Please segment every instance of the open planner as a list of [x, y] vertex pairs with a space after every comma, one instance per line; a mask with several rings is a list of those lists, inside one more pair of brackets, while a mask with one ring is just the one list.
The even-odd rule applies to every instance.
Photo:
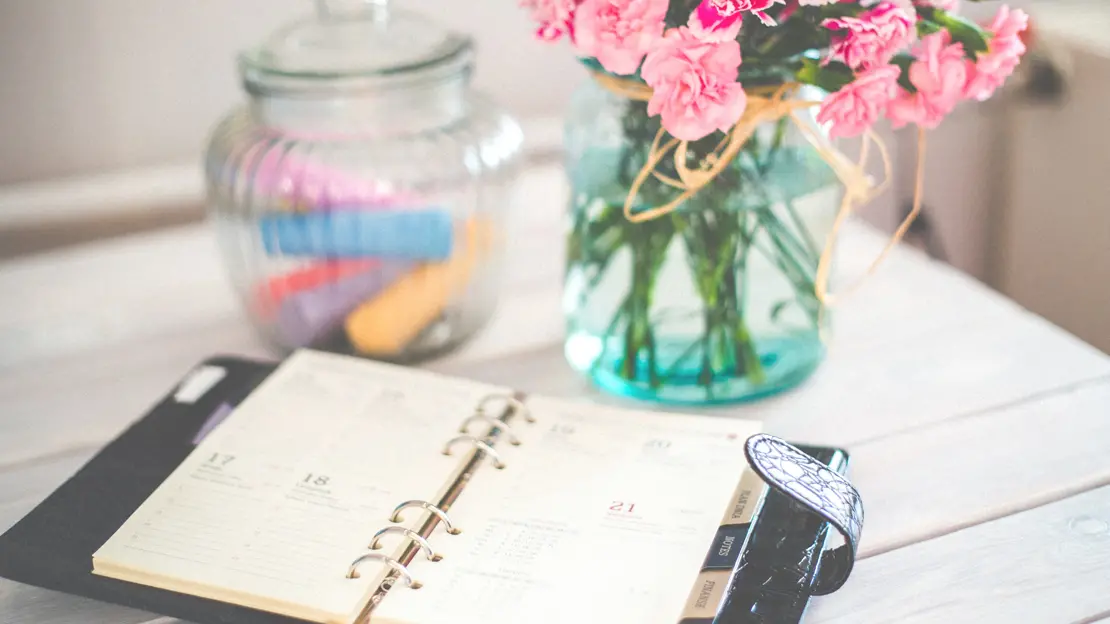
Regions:
[[302, 349], [291, 356], [198, 440], [195, 447], [91, 556], [94, 575], [307, 621], [331, 624], [520, 624], [618, 622], [677, 624], [704, 599], [698, 577], [723, 525], [748, 521], [765, 485], [747, 469], [743, 443], [760, 428], [752, 421], [634, 411], [521, 394], [516, 391], [406, 368]]

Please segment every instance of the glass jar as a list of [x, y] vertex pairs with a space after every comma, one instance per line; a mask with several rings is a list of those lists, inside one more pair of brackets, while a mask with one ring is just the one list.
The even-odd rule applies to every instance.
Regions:
[[250, 101], [230, 113], [213, 132], [205, 157], [209, 207], [227, 270], [250, 319], [263, 334], [284, 350], [309, 347], [404, 362], [427, 358], [458, 346], [487, 322], [497, 302], [504, 247], [503, 225], [522, 146], [522, 131], [513, 119], [470, 88], [474, 48], [470, 38], [442, 29], [426, 18], [396, 9], [385, 0], [317, 0], [317, 14], [285, 27], [239, 58], [239, 70]]
[[[842, 190], [832, 170], [787, 117], [762, 124], [720, 174], [672, 212], [637, 224], [624, 216], [625, 200], [647, 161], [660, 128], [659, 118], [647, 115], [646, 103], [627, 99], [589, 81], [574, 96], [566, 127], [566, 167], [572, 187], [564, 300], [567, 329], [564, 353], [570, 364], [603, 389], [616, 394], [673, 404], [699, 405], [750, 400], [775, 394], [805, 381], [824, 358], [822, 334], [828, 319], [814, 292], [818, 262], [839, 205]], [[670, 203], [680, 192], [666, 182], [677, 178], [670, 156], [663, 158], [638, 191], [633, 213]], [[689, 144], [688, 163], [693, 167], [722, 145], [722, 133]], [[817, 124], [799, 111], [799, 123]], [[807, 101], [822, 94], [804, 93]]]

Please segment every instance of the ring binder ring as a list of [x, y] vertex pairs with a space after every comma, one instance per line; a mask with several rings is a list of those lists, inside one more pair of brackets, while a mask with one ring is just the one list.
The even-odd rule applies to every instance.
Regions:
[[522, 443], [508, 424], [496, 418], [494, 418], [484, 413], [479, 412], [465, 419], [459, 429], [459, 433], [469, 433], [468, 429], [471, 422], [478, 420], [489, 424], [491, 433], [494, 429], [505, 432], [510, 444], [518, 446]]
[[521, 401], [512, 395], [500, 394], [491, 394], [483, 398], [480, 402], [476, 410], [479, 415], [485, 413], [485, 407], [491, 402], [500, 400], [505, 402], [509, 406], [513, 408], [514, 413], [521, 415], [527, 423], [535, 423], [536, 420], [526, 405]]
[[352, 562], [348, 570], [347, 579], [356, 579], [361, 577], [357, 569], [362, 563], [373, 560], [381, 561], [398, 573], [404, 580], [407, 586], [412, 589], [418, 589], [423, 585], [419, 582], [414, 580], [408, 571], [407, 567], [396, 560], [383, 554], [377, 553], [369, 553], [359, 557]]
[[410, 500], [402, 503], [395, 508], [390, 518], [390, 522], [398, 523], [402, 521], [400, 513], [407, 508], [412, 507], [419, 507], [437, 516], [444, 525], [448, 533], [452, 535], [457, 535], [461, 533], [461, 529], [455, 526], [450, 519], [446, 512], [431, 503], [421, 500]]
[[445, 455], [451, 455], [451, 449], [456, 443], [465, 441], [470, 443], [477, 448], [481, 450], [492, 458], [494, 467], [498, 469], [504, 469], [506, 466], [499, 453], [491, 446], [485, 442], [471, 435], [462, 435], [454, 438], [446, 443], [443, 453]]
[[410, 539], [422, 549], [430, 561], [438, 561], [442, 560], [442, 556], [434, 552], [429, 542], [423, 537], [416, 532], [406, 527], [393, 526], [389, 526], [378, 531], [373, 537], [369, 547], [371, 549], [376, 550], [380, 548], [380, 539], [385, 535], [392, 533], [401, 533]]

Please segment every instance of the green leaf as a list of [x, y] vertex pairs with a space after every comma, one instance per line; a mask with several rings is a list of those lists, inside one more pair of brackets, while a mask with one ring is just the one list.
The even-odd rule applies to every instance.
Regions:
[[953, 41], [961, 43], [970, 58], [975, 59], [978, 53], [988, 51], [990, 35], [975, 23], [965, 18], [934, 7], [923, 6], [918, 8], [918, 13], [921, 18], [946, 30], [951, 34]]
[[835, 3], [820, 7], [819, 13], [822, 20], [831, 18], [852, 17], [856, 17], [866, 9], [860, 3]]
[[917, 32], [919, 37], [925, 37], [936, 33], [944, 29], [942, 26], [929, 20], [922, 19], [917, 22]]
[[901, 73], [898, 80], [899, 85], [904, 89], [910, 93], [916, 93], [917, 90], [910, 80], [909, 69], [912, 64], [916, 59], [911, 55], [902, 53], [897, 55], [892, 59], [892, 63], [901, 69]]
[[809, 29], [802, 31], [798, 29], [788, 29], [776, 39], [772, 41], [772, 45], [760, 51], [765, 58], [774, 59], [789, 58], [811, 50], [827, 48], [830, 44], [831, 36], [828, 30], [822, 29]]
[[699, 0], [673, 0], [668, 7], [668, 11], [665, 17], [665, 22], [668, 27], [677, 27], [686, 25], [688, 19], [690, 15], [699, 3]]
[[778, 318], [783, 312], [793, 301], [791, 298], [786, 300], [783, 300], [776, 303], [771, 307], [769, 315], [772, 322], [778, 322]]
[[855, 73], [846, 65], [839, 62], [833, 62], [823, 66], [818, 60], [807, 58], [802, 61], [802, 65], [796, 74], [797, 80], [804, 83], [815, 85], [830, 93], [838, 91], [855, 79]]

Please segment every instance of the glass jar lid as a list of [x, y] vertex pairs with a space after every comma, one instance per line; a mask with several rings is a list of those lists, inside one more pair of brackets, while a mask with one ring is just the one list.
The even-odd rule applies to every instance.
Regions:
[[431, 79], [458, 74], [472, 65], [473, 43], [469, 37], [446, 29], [424, 16], [398, 9], [387, 0], [316, 0], [317, 11], [315, 15], [282, 28], [260, 44], [240, 55], [240, 69], [248, 92], [280, 92], [372, 88], [399, 81]]

